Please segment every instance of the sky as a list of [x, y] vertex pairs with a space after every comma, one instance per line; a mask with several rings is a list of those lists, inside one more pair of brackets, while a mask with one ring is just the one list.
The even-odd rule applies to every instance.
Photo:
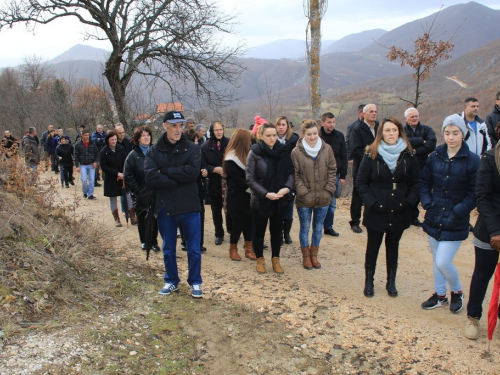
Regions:
[[[283, 39], [297, 39], [304, 40], [307, 21], [304, 15], [303, 0], [218, 0], [219, 7], [224, 13], [235, 15], [235, 35], [224, 35], [223, 42], [233, 46], [242, 40], [248, 48]], [[388, 31], [414, 20], [425, 17], [439, 10], [442, 4], [445, 7], [465, 2], [449, 0], [418, 0], [418, 8], [411, 9], [410, 2], [390, 0], [330, 0], [322, 22], [322, 36], [324, 40], [336, 40], [353, 33], [380, 28]], [[109, 43], [83, 39], [85, 28], [74, 17], [57, 20], [47, 25], [37, 25], [34, 33], [26, 30], [25, 26], [20, 24], [11, 29], [4, 28], [0, 32], [0, 67], [19, 65], [25, 58], [35, 56], [47, 61], [61, 54], [77, 44], [82, 44], [109, 50]], [[494, 9], [500, 9], [500, 0], [478, 0], [479, 3]], [[1, 7], [9, 0], [0, 0]]]

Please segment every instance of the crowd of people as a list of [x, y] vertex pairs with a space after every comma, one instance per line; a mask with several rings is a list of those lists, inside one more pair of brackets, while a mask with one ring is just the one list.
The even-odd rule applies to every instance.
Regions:
[[[93, 134], [82, 125], [74, 145], [61, 129], [54, 130], [51, 124], [42, 136], [41, 144], [48, 167], [61, 176], [61, 186], [67, 188], [73, 183], [73, 165], [80, 174], [83, 198], [95, 200], [94, 189], [103, 174], [103, 195], [109, 198], [111, 212], [116, 226], [122, 226], [117, 202], [120, 197], [122, 211], [138, 229], [141, 249], [162, 252], [166, 272], [160, 294], [167, 295], [178, 290], [179, 278], [176, 258], [177, 236], [181, 237], [188, 259], [188, 283], [193, 297], [202, 298], [201, 255], [204, 250], [204, 204], [210, 202], [216, 246], [223, 245], [225, 234], [229, 233], [229, 260], [241, 261], [237, 243], [243, 234], [244, 257], [255, 262], [256, 273], [263, 274], [267, 272], [264, 254], [266, 230], [269, 230], [272, 271], [279, 274], [286, 272], [280, 263], [281, 246], [292, 243], [293, 210], [295, 206], [299, 221], [298, 232], [303, 268], [307, 270], [320, 269], [319, 255], [322, 235], [340, 237], [333, 224], [337, 201], [345, 185], [348, 165], [352, 164], [353, 186], [349, 223], [353, 234], [363, 233], [362, 224], [367, 230], [364, 295], [369, 298], [375, 295], [374, 279], [379, 250], [384, 240], [386, 251], [386, 289], [389, 296], [397, 297], [396, 277], [399, 259], [399, 244], [405, 230], [412, 225], [422, 228], [428, 237], [434, 277], [434, 294], [420, 306], [427, 311], [447, 304], [453, 314], [462, 311], [464, 301], [463, 287], [453, 260], [462, 242], [473, 232], [475, 262], [467, 308], [466, 337], [477, 340], [485, 293], [498, 262], [500, 247], [500, 149], [497, 145], [500, 133], [500, 91], [493, 111], [484, 122], [478, 115], [479, 101], [472, 97], [465, 99], [463, 113], [447, 116], [440, 127], [444, 143], [438, 146], [436, 134], [432, 127], [420, 123], [419, 111], [410, 107], [404, 112], [405, 125], [394, 116], [377, 121], [377, 106], [371, 103], [358, 106], [358, 119], [348, 126], [346, 137], [337, 129], [335, 115], [326, 111], [319, 120], [303, 119], [297, 135], [292, 124], [284, 115], [271, 122], [257, 116], [249, 130], [237, 129], [230, 138], [226, 137], [224, 124], [220, 121], [213, 122], [205, 134], [205, 127], [175, 111], [167, 113], [162, 121], [163, 133], [155, 143], [151, 129], [144, 125], [137, 127], [132, 137], [127, 139], [122, 125], [106, 132], [100, 124]], [[30, 128], [20, 143], [6, 130], [1, 150], [5, 158], [11, 158], [22, 145], [27, 166], [35, 170], [41, 154], [35, 128]], [[470, 223], [470, 214], [476, 207], [479, 215], [475, 226]], [[425, 211], [424, 221], [420, 221], [419, 203]], [[162, 239], [162, 250], [157, 239], [159, 233]]]

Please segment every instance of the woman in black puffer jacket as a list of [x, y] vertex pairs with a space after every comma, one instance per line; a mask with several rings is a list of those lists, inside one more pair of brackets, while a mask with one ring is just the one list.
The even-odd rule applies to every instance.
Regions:
[[363, 224], [367, 229], [368, 234], [365, 261], [365, 282], [364, 295], [371, 298], [374, 294], [374, 287], [373, 280], [378, 254], [385, 233], [387, 277], [386, 289], [391, 297], [396, 297], [398, 293], [395, 283], [398, 264], [399, 243], [405, 229], [410, 226], [411, 210], [418, 202], [418, 193], [419, 168], [417, 159], [411, 152], [412, 148], [407, 139], [402, 124], [396, 119], [391, 117], [383, 120], [378, 129], [374, 142], [368, 147], [367, 152], [363, 157], [357, 174], [356, 185], [365, 205]]
[[[126, 158], [124, 170], [124, 180], [127, 187], [130, 191], [132, 195], [133, 205], [136, 213], [138, 225], [138, 231], [142, 249], [146, 251], [145, 224], [145, 219], [152, 194], [152, 190], [145, 185], [144, 166], [145, 156], [153, 141], [151, 128], [143, 125], [136, 128], [132, 137], [133, 149]], [[152, 245], [153, 251], [158, 252], [160, 251], [157, 240], [158, 230], [157, 222], [155, 218], [154, 223], [154, 237]]]

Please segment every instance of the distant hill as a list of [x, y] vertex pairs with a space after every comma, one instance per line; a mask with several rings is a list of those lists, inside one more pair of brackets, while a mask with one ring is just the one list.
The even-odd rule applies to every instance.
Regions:
[[[490, 42], [500, 37], [500, 10], [494, 10], [483, 5], [473, 2], [451, 6], [442, 10], [435, 21], [434, 34], [439, 40], [447, 40], [453, 36], [453, 43], [455, 47], [452, 53], [452, 57], [456, 58], [480, 46]], [[436, 14], [429, 16], [406, 24], [386, 33], [361, 51], [373, 54], [385, 55], [387, 51], [386, 47], [390, 47], [394, 45], [413, 52], [414, 48], [413, 41], [420, 35], [422, 35], [424, 29], [430, 26]]]
[[105, 50], [93, 47], [80, 44], [77, 44], [65, 52], [60, 55], [49, 61], [50, 64], [55, 64], [63, 62], [75, 61], [80, 60], [89, 60], [103, 62], [108, 58], [109, 52]]
[[369, 30], [354, 34], [349, 35], [336, 41], [322, 51], [322, 54], [326, 54], [336, 52], [357, 52], [368, 46], [387, 32], [386, 30], [378, 29]]
[[[252, 48], [244, 55], [245, 58], [268, 59], [304, 59], [305, 57], [306, 45], [304, 40], [288, 39], [282, 39]], [[328, 48], [331, 44], [335, 42], [334, 40], [322, 40], [322, 50]]]

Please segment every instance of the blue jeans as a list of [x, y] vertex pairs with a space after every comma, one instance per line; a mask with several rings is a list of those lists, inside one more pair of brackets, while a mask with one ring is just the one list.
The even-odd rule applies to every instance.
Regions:
[[452, 263], [453, 260], [459, 248], [462, 241], [438, 241], [432, 237], [428, 236], [429, 243], [433, 257], [433, 264], [435, 288], [435, 292], [439, 295], [446, 295], [447, 289], [446, 284], [449, 283], [450, 290], [453, 292], [457, 292], [463, 289], [462, 288], [457, 269]]
[[[325, 217], [324, 223], [323, 226], [325, 230], [328, 230], [333, 228], [334, 218], [334, 213], [336, 209], [336, 202], [335, 193], [332, 197], [330, 204], [328, 207], [328, 211]], [[337, 173], [336, 180], [336, 189], [338, 189], [339, 185], [339, 176]]]
[[167, 215], [165, 208], [162, 208], [158, 215], [157, 219], [158, 229], [163, 240], [163, 250], [164, 264], [166, 273], [164, 279], [166, 283], [172, 284], [177, 286], [180, 280], [178, 274], [176, 255], [177, 233], [177, 227], [180, 222], [186, 243], [188, 262], [188, 278], [187, 280], [189, 285], [198, 285], [202, 283], [201, 272], [200, 230], [200, 213], [196, 212], [188, 213], [175, 216]]
[[93, 196], [94, 194], [95, 169], [93, 168], [92, 164], [88, 164], [90, 165], [80, 165], [80, 169], [82, 186], [82, 190], [83, 194], [87, 194], [89, 196]]
[[322, 229], [324, 220], [328, 210], [328, 206], [320, 207], [316, 208], [304, 207], [298, 207], [297, 205], [297, 210], [299, 218], [300, 224], [299, 238], [301, 247], [309, 247], [309, 242], [308, 238], [309, 234], [309, 229], [311, 225], [311, 218], [312, 216], [312, 225], [313, 231], [312, 235], [311, 246], [319, 246], [322, 236]]

